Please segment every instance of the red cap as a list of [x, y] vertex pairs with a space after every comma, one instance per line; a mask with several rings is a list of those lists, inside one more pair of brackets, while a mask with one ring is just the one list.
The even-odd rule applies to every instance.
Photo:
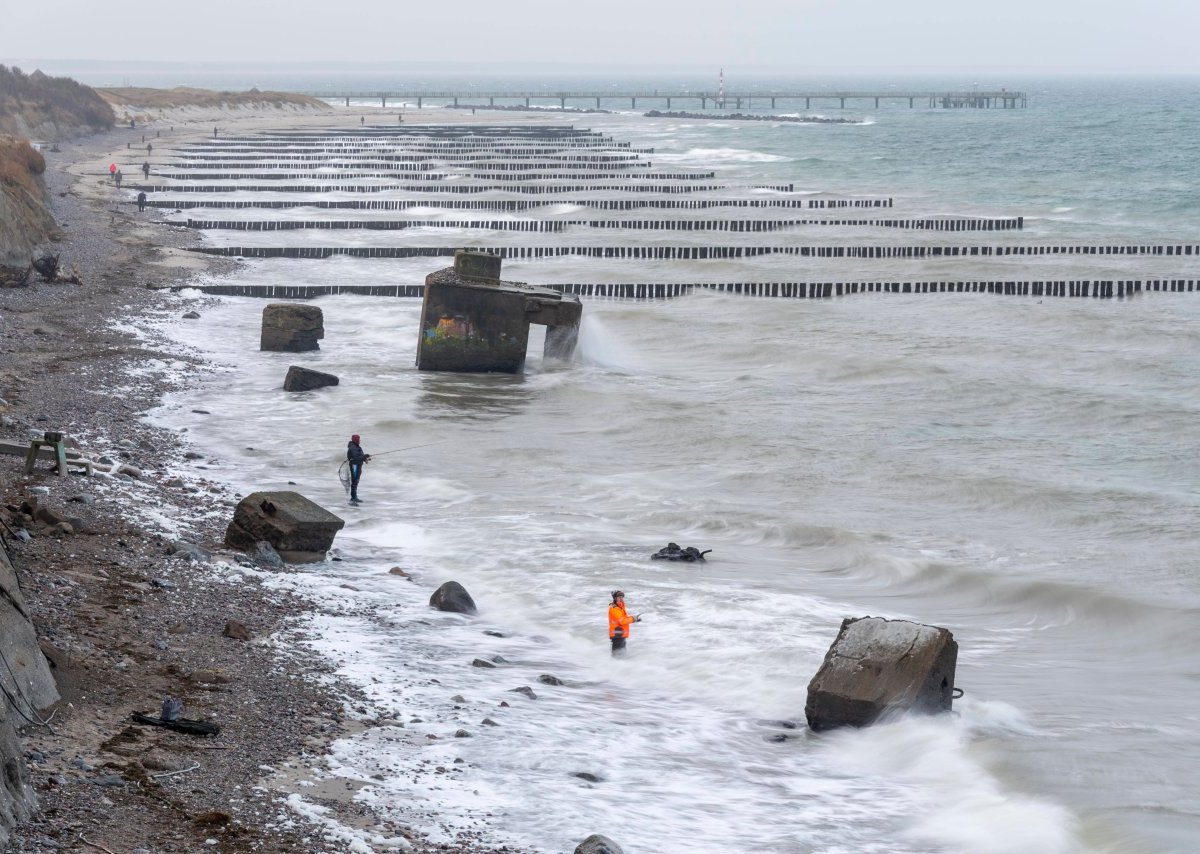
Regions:
[[360, 438], [359, 434], [353, 434], [351, 437], [351, 441], [355, 443], [359, 443], [360, 439]]

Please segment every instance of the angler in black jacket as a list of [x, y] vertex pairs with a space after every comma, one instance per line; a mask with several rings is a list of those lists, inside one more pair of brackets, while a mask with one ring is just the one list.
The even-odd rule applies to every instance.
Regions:
[[360, 503], [357, 493], [357, 488], [363, 467], [370, 459], [370, 455], [365, 453], [360, 445], [360, 438], [359, 434], [354, 434], [348, 443], [347, 450], [347, 459], [349, 466], [351, 490], [350, 503], [355, 504]]

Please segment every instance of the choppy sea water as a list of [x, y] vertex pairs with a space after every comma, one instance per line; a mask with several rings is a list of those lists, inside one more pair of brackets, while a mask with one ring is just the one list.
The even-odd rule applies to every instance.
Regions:
[[[166, 330], [221, 365], [216, 376], [155, 414], [160, 423], [186, 428], [214, 471], [244, 490], [295, 488], [347, 518], [335, 561], [273, 580], [322, 601], [311, 642], [372, 696], [363, 716], [396, 721], [336, 744], [331, 770], [364, 781], [359, 798], [443, 841], [481, 826], [492, 839], [531, 851], [568, 851], [590, 832], [606, 832], [631, 852], [1044, 851], [1193, 851], [1200, 841], [1196, 791], [1197, 508], [1200, 296], [1156, 293], [1120, 301], [946, 295], [872, 295], [808, 302], [704, 294], [664, 302], [587, 300], [579, 354], [572, 365], [542, 363], [536, 342], [524, 377], [428, 375], [414, 371], [418, 301], [322, 297], [327, 333], [320, 352], [301, 357], [257, 351], [261, 301], [226, 298]], [[1144, 82], [1048, 82], [1023, 111], [866, 110], [861, 125], [717, 125], [614, 115], [569, 119], [655, 150], [654, 162], [707, 169], [733, 184], [794, 182], [802, 193], [887, 195], [908, 212], [1027, 217], [1024, 233], [953, 237], [976, 241], [1189, 241], [1196, 234], [1194, 131], [1187, 86], [1168, 92]], [[960, 644], [957, 715], [813, 737], [802, 728], [806, 688], [843, 617], [872, 614], [947, 626]], [[881, 262], [783, 259], [659, 264], [574, 258], [505, 263], [505, 277], [530, 281], [798, 280], [807, 278], [1196, 277], [1194, 259], [1077, 259]], [[438, 260], [337, 260], [248, 262], [235, 281], [263, 283], [420, 281]], [[614, 586], [643, 614], [624, 660], [612, 661], [604, 636], [604, 609]], [[348, 509], [335, 473], [352, 431], [378, 456], [364, 474], [362, 508]], [[481, 607], [476, 620], [429, 611], [428, 594], [448, 578], [464, 583]], [[301, 362], [343, 378], [338, 388], [287, 397], [278, 389], [288, 364]], [[686, 567], [647, 560], [667, 540], [714, 550], [706, 564]], [[777, 239], [862, 241], [860, 232], [820, 232]], [[506, 660], [491, 670], [470, 665], [497, 655]], [[528, 684], [538, 699], [509, 692]], [[387, 574], [401, 565], [415, 581]]]

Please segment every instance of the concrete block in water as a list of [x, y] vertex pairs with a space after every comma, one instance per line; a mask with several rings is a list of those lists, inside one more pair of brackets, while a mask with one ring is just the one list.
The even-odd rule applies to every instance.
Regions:
[[252, 493], [240, 501], [225, 536], [225, 544], [231, 548], [246, 551], [252, 551], [260, 540], [269, 543], [285, 561], [296, 563], [313, 562], [323, 560], [337, 533], [346, 524], [343, 520], [300, 494], [289, 491]]
[[821, 667], [809, 684], [805, 713], [810, 727], [818, 731], [841, 726], [867, 726], [889, 711], [912, 711], [935, 713], [951, 709], [958, 646], [949, 630], [905, 621], [865, 617], [844, 620], [838, 635], [826, 655]]
[[339, 378], [335, 375], [298, 366], [290, 366], [284, 381], [283, 388], [288, 391], [306, 391], [329, 386], [335, 386], [339, 384]]
[[299, 352], [319, 349], [319, 340], [324, 337], [323, 314], [319, 307], [294, 303], [277, 303], [266, 306], [263, 311], [260, 347], [262, 351]]
[[[575, 348], [582, 307], [577, 297], [565, 296], [556, 290], [499, 280], [500, 258], [483, 253], [458, 252], [453, 266], [426, 276], [420, 335], [417, 350], [417, 366], [419, 370], [478, 373], [493, 372], [516, 373], [522, 370], [525, 362], [530, 322], [548, 326], [544, 353], [551, 358], [570, 358]], [[463, 275], [463, 269], [471, 271], [472, 275]]]

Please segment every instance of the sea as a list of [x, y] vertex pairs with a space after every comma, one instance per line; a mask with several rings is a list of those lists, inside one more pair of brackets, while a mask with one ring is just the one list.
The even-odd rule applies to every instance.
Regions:
[[[544, 360], [536, 330], [523, 375], [441, 374], [415, 370], [421, 300], [341, 294], [317, 298], [326, 329], [318, 353], [260, 353], [261, 298], [205, 296], [193, 287], [146, 329], [210, 360], [213, 368], [150, 417], [187, 437], [206, 470], [241, 492], [293, 488], [346, 519], [329, 560], [272, 574], [221, 563], [218, 580], [298, 592], [317, 607], [298, 627], [309, 649], [362, 691], [348, 713], [363, 725], [294, 769], [302, 784], [289, 806], [314, 828], [314, 851], [386, 851], [403, 847], [396, 825], [450, 846], [472, 837], [523, 852], [569, 852], [590, 833], [604, 833], [630, 854], [965, 852], [972, 854], [1200, 851], [1200, 292], [1140, 292], [1123, 300], [956, 293], [859, 293], [824, 299], [765, 298], [706, 290], [667, 300], [584, 298], [579, 347], [571, 362]], [[1200, 236], [1200, 80], [1190, 78], [738, 79], [727, 71], [726, 90], [1024, 90], [1023, 109], [940, 109], [904, 101], [743, 105], [742, 111], [854, 119], [844, 124], [651, 118], [614, 97], [600, 114], [494, 114], [494, 123], [554, 122], [593, 130], [647, 152], [653, 170], [709, 172], [747, 198], [891, 199], [890, 210], [825, 212], [827, 216], [1024, 217], [1021, 231], [939, 233], [856, 226], [798, 226], [769, 234], [597, 230], [541, 235], [473, 229], [202, 231], [202, 246], [892, 245], [976, 246], [1186, 244]], [[1200, 279], [1200, 257], [1135, 254], [870, 259], [781, 256], [675, 261], [569, 256], [504, 261], [503, 278], [527, 282], [799, 282]], [[814, 735], [804, 723], [807, 688], [844, 619], [873, 615], [949, 628], [959, 646], [954, 712]], [[418, 284], [445, 259], [247, 259], [236, 272], [192, 284]], [[715, 90], [714, 79], [459, 79], [463, 87]], [[226, 82], [305, 91], [451, 85], [456, 80], [313, 76]], [[454, 111], [362, 99], [347, 109], [346, 133], [398, 118], [455, 122]], [[304, 792], [346, 778], [379, 821], [342, 825]], [[495, 214], [430, 208], [402, 215], [422, 219], [593, 219], [566, 197], [534, 212]], [[616, 587], [641, 616], [623, 659], [610, 656], [605, 610]], [[243, 209], [162, 211], [169, 218], [346, 218], [344, 211]], [[351, 507], [337, 473], [352, 433], [373, 456]], [[339, 386], [291, 395], [280, 389], [291, 363], [337, 374]], [[431, 610], [430, 593], [453, 579], [478, 603], [475, 617]], [[668, 541], [711, 551], [702, 564], [650, 560]], [[767, 212], [649, 212], [641, 217], [767, 217]], [[398, 219], [395, 211], [353, 211], [353, 216]], [[198, 303], [200, 320], [177, 319]]]

